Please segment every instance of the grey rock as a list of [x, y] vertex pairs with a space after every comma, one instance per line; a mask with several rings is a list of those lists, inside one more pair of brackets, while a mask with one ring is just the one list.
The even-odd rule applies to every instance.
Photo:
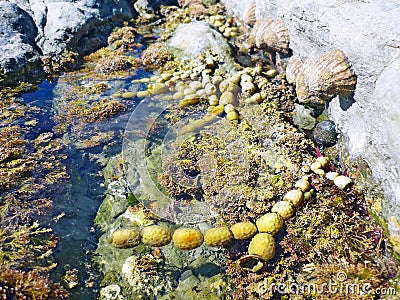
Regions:
[[[187, 24], [180, 24], [176, 29], [173, 35], [168, 42], [168, 46], [177, 58], [183, 60], [189, 60], [193, 59], [199, 55], [205, 53], [207, 49], [210, 49], [213, 53], [218, 55], [225, 63], [224, 68], [229, 71], [235, 69], [235, 64], [231, 55], [230, 47], [224, 37], [218, 32], [212, 29], [207, 23], [199, 21], [193, 21]], [[191, 39], [188, 39], [189, 35]]]
[[[323, 1], [315, 0], [304, 1], [298, 0], [256, 0], [256, 19], [268, 17], [283, 19], [288, 26], [290, 37], [290, 48], [303, 58], [316, 58], [325, 52], [340, 49], [345, 53], [353, 66], [358, 79], [354, 99], [334, 99], [329, 106], [330, 117], [334, 120], [341, 132], [347, 137], [348, 143], [347, 147], [352, 158], [361, 158], [368, 162], [375, 178], [381, 181], [386, 196], [383, 205], [383, 215], [387, 220], [394, 216], [399, 224], [400, 218], [400, 150], [398, 136], [400, 129], [400, 107], [399, 103], [400, 87], [400, 53], [400, 3], [395, 0], [382, 1], [328, 0]], [[228, 11], [240, 17], [251, 0], [224, 0]], [[399, 230], [390, 228], [392, 235], [400, 237]]]
[[200, 285], [200, 281], [196, 276], [192, 275], [185, 280], [179, 283], [177, 290], [190, 290], [194, 288], [199, 285]]
[[40, 63], [40, 55], [45, 54], [59, 53], [68, 48], [81, 54], [86, 54], [106, 45], [108, 35], [114, 27], [131, 18], [136, 14], [129, 0], [78, 0], [74, 1], [48, 0], [15, 0], [11, 1], [5, 0], [0, 0], [0, 33], [0, 47], [4, 50], [0, 52], [0, 67], [7, 76], [9, 81], [24, 79], [16, 76], [21, 74], [32, 75], [33, 71]]
[[316, 123], [316, 120], [311, 114], [312, 111], [304, 106], [296, 103], [295, 108], [293, 112], [293, 120], [294, 124], [300, 128], [304, 129], [309, 130], [313, 129]]
[[[29, 68], [38, 65], [41, 52], [39, 48], [35, 44], [35, 38], [37, 34], [37, 29], [33, 20], [30, 15], [16, 4], [5, 1], [0, 1], [0, 49], [0, 73], [4, 73], [13, 76], [18, 73], [22, 75], [27, 72]], [[23, 75], [20, 79], [24, 79]]]

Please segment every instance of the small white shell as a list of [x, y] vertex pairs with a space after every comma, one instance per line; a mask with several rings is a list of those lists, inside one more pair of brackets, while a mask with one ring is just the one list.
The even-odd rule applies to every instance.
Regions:
[[334, 179], [334, 183], [338, 188], [342, 190], [344, 189], [352, 182], [350, 178], [346, 176], [340, 175]]
[[326, 178], [328, 178], [328, 179], [333, 181], [335, 178], [339, 176], [340, 175], [336, 172], [330, 172], [326, 173]]

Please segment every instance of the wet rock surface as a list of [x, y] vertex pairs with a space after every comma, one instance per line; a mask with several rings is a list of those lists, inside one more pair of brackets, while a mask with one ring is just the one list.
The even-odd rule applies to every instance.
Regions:
[[[347, 99], [337, 96], [329, 105], [330, 116], [348, 139], [347, 144], [351, 158], [361, 157], [368, 162], [374, 177], [381, 181], [388, 200], [384, 201], [382, 213], [387, 221], [394, 216], [399, 216], [400, 187], [399, 166], [400, 158], [399, 143], [396, 138], [400, 129], [400, 110], [398, 103], [400, 70], [399, 45], [400, 35], [398, 30], [400, 7], [397, 1], [387, 1], [383, 4], [378, 2], [342, 1], [275, 1], [257, 0], [255, 14], [257, 19], [271, 17], [284, 20], [288, 27], [290, 36], [290, 48], [303, 59], [310, 58], [315, 59], [325, 52], [340, 49], [346, 54], [357, 76], [357, 84], [354, 98]], [[247, 8], [252, 1], [223, 0], [229, 12], [243, 19]], [[399, 230], [391, 228], [391, 234], [397, 236]]]
[[86, 54], [97, 49], [106, 44], [108, 35], [115, 26], [132, 17], [136, 14], [129, 1], [102, 0], [98, 1], [83, 0], [79, 1], [52, 1], [40, 0], [30, 1], [20, 0], [12, 2], [1, 0], [0, 7], [3, 12], [0, 17], [0, 30], [3, 34], [0, 38], [0, 47], [7, 50], [0, 52], [0, 67], [5, 74], [10, 75], [9, 81], [17, 81], [16, 75], [28, 73], [32, 74], [33, 69], [39, 65], [39, 55], [44, 54], [59, 53], [68, 47], [82, 54]]
[[0, 56], [0, 83], [1, 81], [1, 73], [19, 74], [25, 72], [27, 64], [36, 65], [39, 61], [40, 49], [33, 43], [38, 33], [34, 21], [30, 15], [16, 4], [5, 1], [0, 1], [0, 11], [2, 12], [0, 16], [0, 45], [2, 50]]

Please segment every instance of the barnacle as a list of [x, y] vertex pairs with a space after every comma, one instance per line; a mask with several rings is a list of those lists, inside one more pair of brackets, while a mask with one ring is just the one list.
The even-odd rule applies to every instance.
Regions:
[[136, 29], [130, 26], [123, 26], [125, 27], [115, 29], [110, 35], [108, 38], [108, 43], [110, 48], [112, 49], [126, 51], [131, 51], [135, 48], [141, 45], [136, 42], [137, 38], [137, 34]]

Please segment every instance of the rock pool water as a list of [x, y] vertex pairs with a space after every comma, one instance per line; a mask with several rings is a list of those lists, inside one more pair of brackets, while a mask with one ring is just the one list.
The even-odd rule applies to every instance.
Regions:
[[[97, 159], [103, 161], [121, 151], [123, 141], [116, 139], [108, 144], [86, 149], [77, 149], [76, 143], [67, 142], [64, 151], [67, 157], [64, 162], [69, 176], [56, 189], [46, 196], [53, 200], [53, 207], [51, 213], [41, 218], [41, 222], [44, 226], [52, 228], [54, 233], [58, 236], [59, 242], [53, 254], [58, 265], [52, 272], [52, 278], [57, 281], [62, 281], [67, 271], [78, 270], [77, 286], [69, 290], [71, 299], [95, 299], [98, 292], [98, 271], [92, 264], [93, 253], [97, 246], [99, 236], [94, 227], [94, 220], [97, 211], [104, 198], [104, 180], [100, 173], [104, 167]], [[37, 91], [22, 95], [22, 100], [26, 105], [31, 107], [35, 106], [40, 108], [40, 113], [36, 114], [37, 124], [29, 133], [27, 138], [34, 139], [41, 133], [51, 131], [55, 123], [53, 119], [57, 113], [55, 107], [62, 97], [59, 92], [59, 82], [50, 82], [46, 80], [38, 85]], [[131, 98], [129, 110], [106, 122], [101, 125], [103, 130], [112, 130], [119, 134], [123, 132], [129, 117], [139, 99]], [[133, 76], [108, 83], [123, 88], [129, 89], [131, 80], [152, 75], [144, 71], [139, 71]], [[60, 79], [62, 88], [72, 88], [72, 86]], [[108, 93], [114, 93], [111, 89]]]
[[[325, 156], [316, 160], [315, 145], [303, 131], [293, 125], [293, 110], [296, 99], [294, 87], [288, 84], [283, 73], [276, 71], [283, 66], [274, 65], [273, 52], [268, 59], [262, 52], [251, 54], [245, 67], [233, 62], [233, 68], [222, 68], [226, 62], [225, 51], [210, 50], [184, 63], [165, 47], [168, 36], [179, 22], [190, 23], [193, 11], [174, 8], [164, 10], [166, 23], [153, 23], [144, 35], [157, 42], [146, 49], [139, 63], [142, 46], [138, 44], [136, 28], [127, 26], [112, 32], [110, 45], [84, 58], [86, 63], [78, 71], [66, 73], [54, 83], [43, 82], [37, 91], [22, 96], [23, 102], [32, 107], [30, 119], [25, 121], [23, 113], [16, 122], [22, 126], [30, 126], [25, 136], [33, 140], [30, 147], [48, 173], [36, 183], [57, 182], [57, 188], [42, 191], [54, 204], [49, 216], [38, 216], [43, 226], [52, 228], [59, 240], [53, 256], [58, 264], [51, 276], [68, 288], [72, 299], [212, 299], [279, 298], [280, 291], [272, 291], [272, 285], [287, 283], [299, 285], [305, 282], [321, 287], [336, 279], [347, 284], [356, 282], [379, 288], [386, 288], [396, 283], [397, 263], [385, 241], [383, 231], [371, 217], [379, 214], [379, 198], [375, 195], [366, 195], [356, 181], [361, 177], [357, 166], [342, 158], [337, 147], [327, 150]], [[214, 16], [197, 15], [206, 30], [214, 28], [212, 36], [227, 40], [223, 47], [240, 47], [244, 51], [252, 50], [235, 38], [240, 30], [234, 20], [220, 15], [221, 7], [211, 5]], [[115, 233], [140, 231], [142, 235], [157, 231], [143, 228], [154, 224], [164, 227], [163, 236], [143, 236], [141, 244], [124, 240], [132, 248], [120, 247], [124, 235], [115, 243]], [[253, 237], [245, 232], [246, 238], [234, 237], [228, 227], [237, 224], [244, 230], [243, 221], [252, 223], [260, 232]], [[182, 245], [192, 245], [188, 228], [168, 245], [156, 241], [165, 241], [182, 226], [198, 228], [194, 249]], [[345, 185], [339, 185], [324, 173], [335, 170], [347, 174]], [[280, 220], [265, 232], [259, 220], [271, 213]], [[319, 291], [317, 295], [302, 293], [301, 297], [329, 298], [329, 291]], [[157, 75], [151, 77], [139, 67], [143, 64], [157, 70]], [[52, 172], [50, 166], [57, 161], [60, 172]], [[161, 26], [154, 31], [162, 32], [161, 36], [152, 34], [152, 25]], [[14, 159], [19, 152], [9, 151], [8, 156]], [[291, 191], [300, 193], [299, 197], [289, 197]], [[366, 207], [372, 204], [374, 209], [370, 215]], [[46, 140], [58, 142], [47, 146]], [[0, 286], [2, 295], [9, 293]], [[203, 36], [192, 36], [202, 42]], [[137, 97], [152, 96], [142, 101]], [[135, 24], [142, 29], [142, 20]], [[53, 146], [57, 151], [46, 153]], [[179, 41], [185, 41], [187, 33]], [[142, 103], [146, 109], [138, 109]]]

